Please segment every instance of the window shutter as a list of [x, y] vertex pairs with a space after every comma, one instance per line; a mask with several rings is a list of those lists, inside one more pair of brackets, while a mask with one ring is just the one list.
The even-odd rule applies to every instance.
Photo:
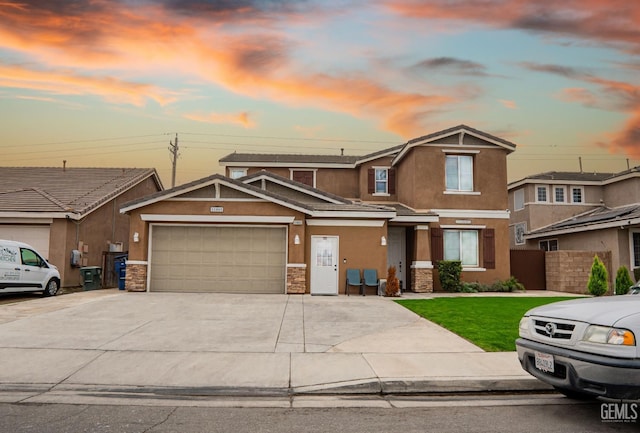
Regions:
[[372, 195], [375, 191], [375, 170], [373, 169], [368, 169], [368, 193]]
[[396, 170], [392, 168], [388, 168], [388, 193], [391, 194], [395, 194], [396, 192]]
[[443, 232], [442, 228], [430, 228], [431, 236], [431, 255], [432, 261], [435, 265], [444, 258]]
[[495, 260], [495, 229], [491, 228], [483, 230], [483, 264], [484, 268], [489, 269], [495, 269], [496, 265]]

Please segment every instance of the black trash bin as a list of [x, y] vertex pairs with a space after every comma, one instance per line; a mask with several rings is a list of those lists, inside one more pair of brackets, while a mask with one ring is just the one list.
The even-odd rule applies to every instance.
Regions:
[[95, 266], [89, 267], [81, 267], [80, 271], [83, 281], [83, 290], [87, 291], [92, 290], [100, 289], [102, 285], [101, 279], [102, 273], [102, 268]]

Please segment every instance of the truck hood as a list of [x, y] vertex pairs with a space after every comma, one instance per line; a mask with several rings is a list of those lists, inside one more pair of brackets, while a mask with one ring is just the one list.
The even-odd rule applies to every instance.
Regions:
[[530, 310], [525, 314], [528, 316], [540, 316], [544, 317], [577, 321], [606, 326], [613, 326], [622, 319], [628, 319], [634, 316], [640, 317], [640, 295], [619, 295], [617, 296], [609, 296], [597, 298], [585, 298], [558, 302], [534, 308]]

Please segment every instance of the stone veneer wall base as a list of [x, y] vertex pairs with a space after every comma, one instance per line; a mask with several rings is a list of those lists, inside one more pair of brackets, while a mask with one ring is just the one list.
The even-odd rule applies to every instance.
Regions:
[[411, 268], [411, 288], [413, 292], [422, 293], [433, 293], [433, 269], [427, 268]]

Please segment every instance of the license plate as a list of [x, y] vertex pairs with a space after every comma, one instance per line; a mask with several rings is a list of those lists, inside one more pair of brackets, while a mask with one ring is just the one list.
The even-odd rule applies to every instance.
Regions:
[[553, 355], [543, 353], [535, 351], [535, 367], [540, 370], [545, 372], [552, 373], [554, 372], [554, 360]]

